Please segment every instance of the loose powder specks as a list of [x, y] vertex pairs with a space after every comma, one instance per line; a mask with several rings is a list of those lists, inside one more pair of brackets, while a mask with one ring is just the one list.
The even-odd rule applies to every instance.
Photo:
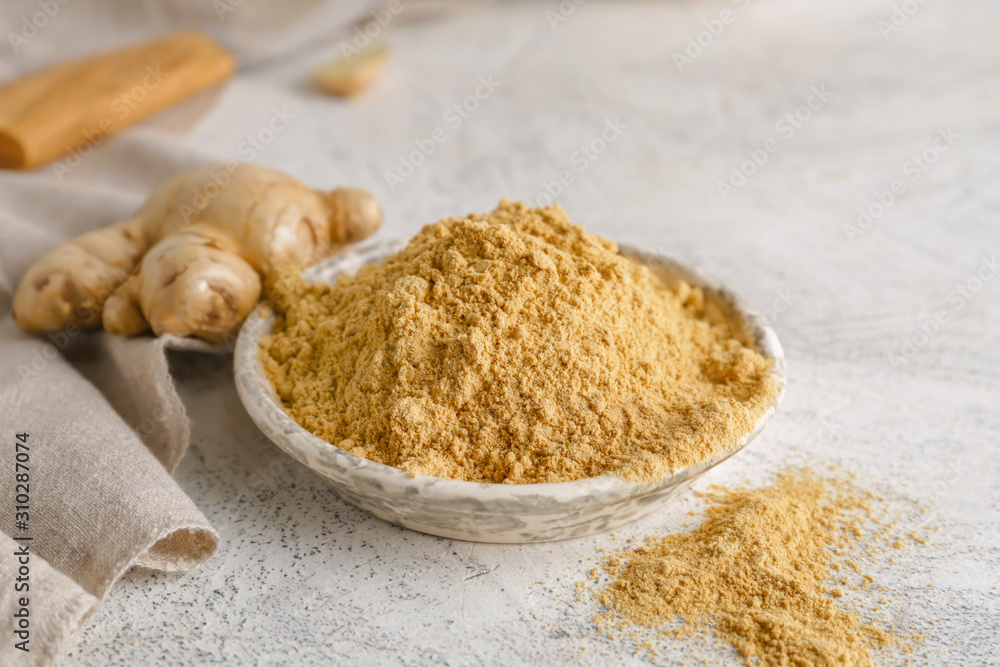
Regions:
[[668, 287], [646, 268], [620, 255], [616, 245], [573, 225], [559, 206], [535, 209], [505, 201], [491, 214], [446, 219], [426, 227], [402, 251], [379, 264], [364, 266], [355, 277], [341, 276], [333, 286], [307, 285], [292, 271], [271, 281], [271, 299], [279, 308], [274, 334], [262, 339], [260, 359], [287, 412], [302, 426], [346, 451], [408, 471], [462, 480], [504, 483], [558, 482], [608, 474], [648, 481], [736, 446], [774, 402], [777, 391], [769, 362], [740, 337], [698, 289], [682, 283]]
[[596, 619], [606, 629], [638, 624], [683, 637], [704, 629], [733, 645], [748, 665], [872, 665], [871, 649], [887, 647], [894, 639], [887, 631], [865, 621], [838, 601], [843, 589], [834, 585], [840, 561], [858, 567], [846, 557], [871, 546], [863, 529], [870, 515], [870, 495], [857, 490], [848, 482], [820, 478], [808, 473], [783, 473], [772, 486], [754, 490], [715, 490], [707, 495], [710, 502], [704, 522], [692, 532], [650, 538], [646, 546], [607, 560], [605, 567], [613, 580], [598, 596], [607, 610]]

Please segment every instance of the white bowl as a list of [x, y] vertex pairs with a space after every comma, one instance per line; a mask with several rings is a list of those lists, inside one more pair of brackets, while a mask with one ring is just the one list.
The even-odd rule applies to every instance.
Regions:
[[[685, 468], [655, 483], [636, 483], [609, 476], [559, 483], [531, 484], [495, 484], [468, 482], [414, 474], [350, 454], [325, 441], [298, 425], [283, 409], [258, 359], [260, 337], [272, 331], [273, 315], [253, 313], [243, 325], [236, 343], [234, 365], [237, 391], [247, 411], [263, 433], [287, 453], [323, 477], [341, 498], [383, 519], [411, 529], [444, 537], [481, 542], [522, 543], [567, 539], [610, 530], [651, 513], [688, 488], [692, 480], [743, 448], [760, 433], [779, 405], [785, 386], [785, 360], [780, 342], [765, 320], [717, 281], [662, 255], [622, 246], [621, 253], [645, 264], [669, 284], [681, 279], [704, 289], [707, 298], [745, 327], [761, 354], [774, 360], [773, 374], [780, 388], [774, 404], [736, 448], [718, 454], [696, 466]], [[316, 264], [302, 273], [308, 281], [332, 283], [338, 274], [356, 272], [363, 264], [380, 261], [406, 246], [406, 240], [368, 242]]]

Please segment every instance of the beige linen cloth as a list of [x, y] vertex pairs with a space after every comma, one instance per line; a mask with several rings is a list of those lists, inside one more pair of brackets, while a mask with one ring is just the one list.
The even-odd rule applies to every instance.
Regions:
[[[43, 175], [0, 172], [0, 482], [0, 665], [51, 664], [114, 584], [133, 565], [171, 571], [193, 568], [213, 555], [220, 541], [213, 527], [170, 476], [188, 444], [188, 422], [170, 377], [164, 348], [174, 341], [150, 338], [124, 339], [102, 333], [27, 335], [17, 330], [9, 314], [11, 294], [27, 264], [45, 249], [80, 232], [127, 216], [143, 199], [142, 187], [116, 192], [81, 186], [59, 185]], [[192, 156], [178, 157], [176, 149], [134, 136], [106, 146], [117, 170], [126, 170], [143, 174], [150, 188], [168, 174], [203, 161]], [[16, 527], [16, 434], [28, 433], [29, 503], [27, 530]], [[14, 618], [21, 597], [29, 598], [29, 653], [15, 649]], [[15, 591], [20, 565], [14, 553], [28, 545], [29, 592]]]

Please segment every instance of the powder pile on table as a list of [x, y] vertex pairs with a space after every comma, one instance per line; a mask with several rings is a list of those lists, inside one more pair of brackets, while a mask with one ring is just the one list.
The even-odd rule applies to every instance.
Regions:
[[845, 587], [834, 585], [840, 571], [852, 554], [876, 547], [878, 531], [866, 532], [872, 496], [855, 488], [846, 480], [824, 479], [807, 472], [785, 472], [770, 486], [755, 490], [715, 490], [706, 494], [711, 502], [704, 521], [695, 531], [648, 538], [646, 546], [609, 558], [604, 565], [613, 580], [598, 596], [606, 608], [596, 622], [607, 630], [621, 629], [633, 624], [659, 629], [682, 638], [704, 629], [731, 644], [750, 665], [872, 665], [872, 649], [885, 648], [897, 640], [888, 630], [862, 620], [858, 613], [837, 605]]
[[560, 206], [533, 209], [503, 200], [493, 213], [446, 219], [425, 227], [406, 248], [382, 262], [363, 266], [355, 276], [340, 275], [334, 285], [306, 285], [295, 271], [285, 270], [270, 282], [270, 294], [277, 311], [274, 333], [261, 339], [260, 360], [287, 412], [301, 425], [342, 450], [411, 472], [475, 482], [514, 483], [557, 482], [610, 474], [633, 480], [653, 480], [737, 446], [774, 402], [777, 391], [770, 364], [697, 288], [682, 282], [668, 287], [646, 267], [621, 255], [615, 243], [590, 234], [570, 221]]

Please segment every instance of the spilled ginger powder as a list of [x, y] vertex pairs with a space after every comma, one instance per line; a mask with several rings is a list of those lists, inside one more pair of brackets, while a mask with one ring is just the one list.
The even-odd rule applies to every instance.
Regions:
[[261, 340], [260, 360], [287, 412], [302, 426], [343, 450], [414, 473], [478, 482], [513, 483], [557, 482], [610, 474], [633, 480], [653, 480], [736, 446], [774, 402], [777, 389], [769, 364], [705, 298], [701, 290], [682, 283], [667, 288], [650, 270], [620, 255], [617, 246], [571, 223], [560, 206], [534, 209], [504, 200], [492, 214], [445, 219], [422, 229], [404, 250], [351, 276], [341, 275], [333, 285], [306, 285], [296, 272], [287, 271], [271, 282], [271, 298], [278, 309], [274, 333]]
[[609, 559], [605, 566], [613, 581], [598, 596], [607, 610], [596, 621], [607, 629], [646, 625], [683, 638], [704, 629], [732, 645], [747, 663], [760, 667], [783, 665], [872, 665], [871, 650], [888, 646], [895, 637], [837, 603], [844, 591], [833, 584], [843, 563], [857, 567], [848, 556], [874, 547], [864, 525], [870, 520], [869, 496], [845, 481], [822, 479], [808, 472], [782, 473], [774, 484], [758, 490], [716, 490], [707, 494], [710, 503], [703, 523], [692, 532], [649, 538], [646, 546]]

